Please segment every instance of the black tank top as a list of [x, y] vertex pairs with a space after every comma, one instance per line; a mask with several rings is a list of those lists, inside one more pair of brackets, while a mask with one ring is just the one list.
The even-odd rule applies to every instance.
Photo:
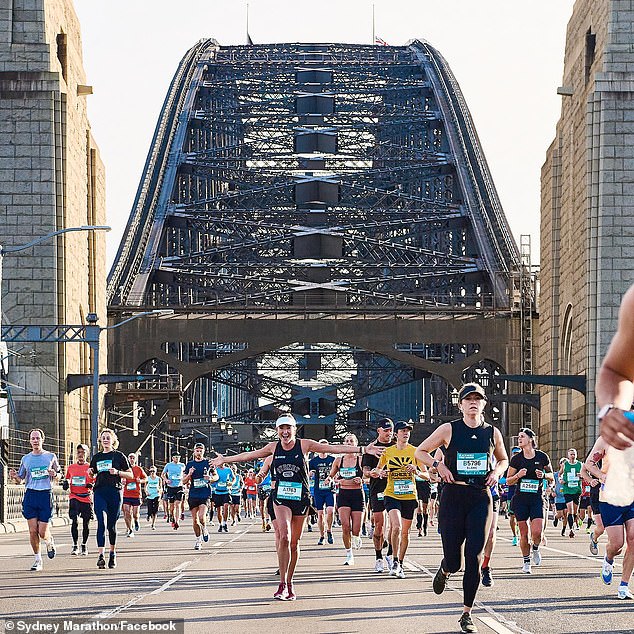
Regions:
[[489, 424], [482, 422], [478, 427], [472, 428], [467, 426], [462, 419], [451, 422], [452, 430], [451, 440], [445, 452], [444, 463], [451, 472], [455, 480], [479, 488], [486, 488], [485, 482], [488, 473], [493, 469], [492, 456], [495, 445], [494, 440], [494, 428]]
[[305, 457], [302, 450], [300, 439], [296, 439], [293, 448], [284, 451], [281, 441], [277, 443], [274, 454], [271, 472], [276, 494], [277, 500], [298, 501], [309, 496], [308, 470]]

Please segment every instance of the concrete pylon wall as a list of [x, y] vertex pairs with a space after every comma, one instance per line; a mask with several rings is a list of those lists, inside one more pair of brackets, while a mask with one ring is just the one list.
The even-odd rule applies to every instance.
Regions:
[[[104, 169], [91, 133], [86, 111], [87, 88], [82, 59], [79, 23], [71, 0], [15, 0], [0, 7], [0, 237], [4, 246], [22, 245], [34, 238], [65, 227], [105, 223], [105, 194]], [[105, 326], [105, 234], [76, 232], [57, 237], [27, 251], [5, 256], [3, 285], [3, 324], [81, 324], [88, 312], [96, 312]], [[32, 426], [43, 427], [48, 435], [62, 439], [55, 448], [63, 456], [73, 443], [89, 441], [90, 396], [87, 389], [65, 396], [65, 378], [68, 373], [90, 372], [90, 349], [84, 344], [14, 346], [21, 356], [12, 357], [9, 381], [20, 386], [12, 391], [16, 401], [18, 427], [25, 430]], [[105, 344], [100, 367], [106, 371]]]
[[569, 390], [543, 389], [540, 428], [543, 446], [554, 452], [553, 458], [564, 454], [569, 443], [581, 453], [588, 450], [597, 433], [594, 388], [597, 371], [615, 330], [621, 296], [634, 280], [632, 240], [634, 236], [634, 38], [634, 2], [630, 0], [577, 0], [568, 26], [562, 86], [562, 108], [555, 139], [549, 149], [542, 171], [541, 236], [541, 310], [540, 373], [586, 374], [588, 381], [587, 398]]

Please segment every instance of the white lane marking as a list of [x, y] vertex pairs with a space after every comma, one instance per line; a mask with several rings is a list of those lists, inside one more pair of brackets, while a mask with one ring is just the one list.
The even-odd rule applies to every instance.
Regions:
[[[509, 621], [490, 607], [476, 600], [474, 604], [477, 607], [484, 610], [499, 623], [508, 627], [510, 631], [519, 634], [532, 634], [531, 632], [521, 628], [513, 621]], [[432, 578], [435, 576], [435, 572], [431, 571], [424, 566], [413, 561], [408, 558], [406, 561], [416, 569], [423, 572]], [[447, 584], [446, 588], [462, 596], [462, 589], [455, 588]]]
[[177, 566], [170, 571], [175, 572], [180, 572], [190, 565], [191, 565], [192, 561], [185, 561]]
[[[601, 564], [603, 560], [603, 558], [599, 556], [589, 556], [576, 553], [570, 551], [562, 550], [543, 545], [540, 545], [540, 550], [546, 550], [557, 553], [571, 556], [577, 558], [585, 559], [594, 563]], [[503, 537], [499, 537], [496, 539], [510, 542], [511, 540], [507, 538]], [[615, 561], [614, 567], [617, 567], [621, 565], [620, 561]]]
[[513, 631], [509, 629], [497, 621], [493, 618], [489, 617], [478, 617], [480, 621], [487, 625], [491, 629], [499, 634], [513, 634]]
[[227, 542], [217, 542], [212, 545], [214, 547], [216, 547], [221, 546], [225, 544]]
[[[147, 596], [154, 594], [159, 594], [172, 585], [182, 577], [184, 576], [185, 572], [183, 571], [165, 583], [160, 587], [139, 595], [128, 602], [127, 603], [110, 610], [103, 611], [90, 619], [92, 621], [104, 620], [109, 618], [138, 603]], [[216, 545], [221, 545], [226, 543], [230, 543], [242, 536], [237, 534], [232, 539], [227, 542], [220, 542]], [[216, 555], [218, 551], [208, 553], [208, 556]], [[191, 562], [183, 562], [178, 568], [185, 564], [189, 565]], [[244, 532], [248, 532], [248, 527]], [[176, 571], [175, 568], [172, 572]]]
[[185, 572], [182, 572], [177, 575], [168, 581], [160, 587], [154, 590], [148, 594], [153, 595], [159, 594], [168, 588], [181, 578], [184, 576]]
[[418, 571], [418, 568], [415, 566], [410, 562], [406, 560], [406, 561], [403, 562], [403, 568], [404, 568], [410, 571]]

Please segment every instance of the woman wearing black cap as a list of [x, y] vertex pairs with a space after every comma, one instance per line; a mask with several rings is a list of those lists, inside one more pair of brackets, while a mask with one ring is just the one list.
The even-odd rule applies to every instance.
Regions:
[[[471, 611], [480, 582], [480, 561], [488, 535], [492, 509], [491, 486], [495, 485], [508, 466], [508, 459], [500, 431], [484, 422], [483, 412], [486, 404], [486, 396], [483, 388], [477, 383], [466, 383], [459, 391], [459, 409], [463, 415], [462, 419], [442, 424], [416, 449], [416, 458], [429, 467], [436, 468], [439, 476], [445, 484], [442, 490], [438, 520], [443, 546], [443, 559], [433, 581], [434, 593], [443, 593], [449, 575], [459, 571], [462, 566], [462, 551], [464, 545], [463, 612], [458, 624], [463, 632], [478, 632], [471, 618]], [[443, 460], [436, 460], [431, 454], [439, 447], [445, 447]]]
[[530, 529], [532, 541], [532, 561], [537, 567], [541, 562], [541, 555], [539, 548], [542, 536], [544, 511], [543, 506], [543, 479], [554, 480], [552, 467], [549, 456], [543, 452], [536, 449], [536, 436], [532, 429], [525, 428], [520, 430], [517, 441], [521, 451], [512, 457], [508, 471], [507, 480], [508, 484], [516, 487], [511, 503], [520, 530], [520, 546], [524, 561], [522, 571], [527, 574], [531, 574], [531, 547], [528, 537], [528, 522], [530, 519]]

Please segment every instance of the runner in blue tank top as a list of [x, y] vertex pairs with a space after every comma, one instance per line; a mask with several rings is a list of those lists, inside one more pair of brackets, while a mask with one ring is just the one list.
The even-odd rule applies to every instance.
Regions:
[[[313, 440], [296, 438], [297, 425], [295, 419], [290, 415], [283, 415], [276, 422], [279, 441], [270, 442], [261, 449], [241, 453], [231, 456], [218, 455], [211, 463], [217, 467], [225, 463], [242, 462], [273, 456], [272, 469], [275, 485], [272, 495], [278, 532], [277, 546], [280, 575], [280, 584], [273, 597], [279, 600], [296, 600], [296, 596], [293, 585], [293, 576], [299, 555], [299, 541], [301, 537], [309, 504], [308, 467], [306, 457], [309, 452], [318, 452], [323, 450], [323, 445]], [[339, 445], [330, 445], [328, 451], [333, 454], [365, 454], [366, 447]], [[367, 449], [368, 453], [380, 456], [385, 449], [370, 445]]]

